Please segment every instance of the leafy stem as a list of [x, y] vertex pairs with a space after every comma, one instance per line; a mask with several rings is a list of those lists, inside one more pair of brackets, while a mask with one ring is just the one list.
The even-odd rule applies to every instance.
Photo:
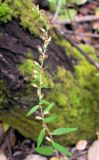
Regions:
[[[51, 103], [45, 99], [44, 98], [42, 90], [43, 88], [47, 87], [47, 84], [45, 84], [44, 79], [44, 69], [45, 71], [44, 65], [44, 61], [46, 58], [46, 54], [47, 48], [51, 40], [51, 37], [48, 36], [48, 32], [44, 29], [41, 29], [42, 33], [42, 35], [41, 37], [44, 42], [43, 47], [39, 46], [38, 47], [39, 52], [40, 56], [39, 55], [40, 64], [34, 61], [34, 66], [33, 75], [34, 81], [33, 86], [37, 88], [37, 93], [39, 101], [39, 104], [31, 108], [31, 109], [27, 114], [27, 116], [29, 116], [35, 112], [39, 109], [39, 113], [40, 111], [38, 118], [36, 115], [36, 119], [38, 119], [42, 121], [42, 125], [43, 129], [41, 130], [39, 135], [38, 137], [37, 144], [37, 148], [36, 146], [35, 151], [41, 154], [46, 155], [51, 155], [55, 152], [58, 159], [59, 157], [58, 151], [62, 153], [68, 155], [66, 156], [71, 156], [71, 154], [66, 148], [59, 144], [55, 142], [53, 136], [56, 136], [68, 133], [76, 130], [76, 128], [60, 128], [53, 130], [55, 131], [50, 132], [49, 128], [47, 124], [51, 122], [54, 122], [55, 124], [56, 115], [52, 115], [50, 116], [48, 115], [50, 110], [51, 110], [54, 105], [53, 101], [52, 103]], [[51, 142], [51, 146], [43, 146], [42, 144], [45, 137], [47, 141]], [[47, 132], [47, 136], [46, 138], [46, 134]]]
[[[39, 94], [38, 93], [39, 98], [39, 102], [43, 99], [42, 94], [42, 84], [43, 82], [42, 77], [44, 69], [44, 61], [46, 57], [46, 54], [45, 56], [47, 49], [47, 48], [51, 40], [50, 36], [49, 38], [48, 35], [47, 30], [46, 32], [43, 28], [42, 30], [43, 32], [43, 36], [41, 37], [44, 41], [43, 49], [40, 47], [38, 47], [39, 50], [42, 56], [41, 64], [40, 69], [40, 75], [39, 86], [38, 90]], [[40, 103], [40, 108], [42, 120], [43, 125], [42, 123], [42, 125], [45, 129], [47, 131], [49, 138], [50, 136], [51, 141], [53, 141], [53, 138], [49, 129], [47, 125], [44, 121], [45, 116], [43, 112], [43, 107]]]

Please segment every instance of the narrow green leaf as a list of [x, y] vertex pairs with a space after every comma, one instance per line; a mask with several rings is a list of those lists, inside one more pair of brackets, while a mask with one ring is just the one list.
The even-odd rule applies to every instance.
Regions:
[[55, 115], [51, 116], [46, 118], [45, 117], [43, 121], [47, 123], [53, 122], [57, 117], [58, 116]]
[[70, 157], [72, 156], [72, 153], [67, 150], [69, 149], [67, 149], [61, 145], [53, 141], [52, 144], [53, 147], [62, 153], [63, 153]]
[[43, 113], [46, 114], [50, 111], [55, 104], [54, 103], [50, 103], [52, 104], [49, 104], [47, 108], [46, 107]]
[[42, 143], [45, 136], [45, 128], [43, 128], [40, 133], [38, 137], [37, 144], [37, 148], [40, 147], [40, 146]]
[[26, 116], [29, 116], [35, 112], [39, 107], [39, 105], [37, 105], [32, 108], [30, 110], [27, 114]]
[[43, 99], [41, 100], [40, 101], [41, 106], [43, 103], [43, 105], [47, 105], [51, 104], [47, 101]]
[[53, 154], [54, 152], [53, 148], [51, 147], [37, 147], [39, 148], [35, 148], [35, 151], [40, 154], [48, 156]]
[[65, 134], [76, 131], [78, 129], [76, 128], [59, 128], [55, 130], [52, 132], [52, 135], [60, 135]]

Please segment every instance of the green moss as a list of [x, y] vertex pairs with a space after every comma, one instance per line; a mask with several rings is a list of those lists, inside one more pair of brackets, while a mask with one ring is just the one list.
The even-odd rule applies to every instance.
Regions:
[[12, 10], [10, 10], [9, 6], [5, 3], [1, 3], [0, 6], [0, 21], [6, 23], [9, 21], [11, 21], [13, 13]]
[[[61, 46], [64, 47], [65, 50], [67, 55], [70, 56], [74, 56], [72, 57], [79, 59], [77, 60], [84, 58], [84, 56], [77, 50], [79, 49], [77, 49], [70, 44], [70, 43], [63, 39], [56, 39], [56, 43]], [[96, 52], [95, 49], [91, 46], [87, 44], [80, 44], [79, 47], [83, 50], [89, 55], [93, 58], [97, 59], [95, 52]]]
[[0, 21], [5, 23], [12, 20], [12, 18], [15, 18], [19, 20], [21, 25], [22, 25], [23, 28], [27, 29], [32, 33], [38, 36], [39, 35], [40, 37], [41, 33], [40, 28], [44, 28], [48, 29], [49, 25], [48, 19], [47, 18], [43, 12], [39, 10], [38, 6], [35, 6], [32, 1], [33, 0], [26, 0], [28, 1], [23, 0], [19, 1], [20, 0], [4, 0], [4, 2], [1, 2], [0, 7]]
[[[59, 119], [57, 119], [55, 123], [51, 124], [50, 125], [51, 130], [52, 130], [59, 127], [77, 127], [78, 131], [74, 133], [68, 134], [65, 136], [58, 137], [56, 140], [63, 144], [72, 144], [76, 142], [80, 139], [92, 139], [95, 135], [95, 133], [99, 126], [99, 122], [98, 118], [99, 112], [99, 97], [98, 99], [99, 93], [99, 77], [96, 76], [97, 70], [92, 66], [84, 59], [82, 59], [76, 67], [75, 65], [75, 75], [73, 76], [70, 72], [65, 70], [64, 68], [58, 67], [57, 74], [57, 76], [53, 77], [51, 77], [51, 75], [48, 77], [51, 88], [52, 88], [50, 92], [48, 93], [47, 98], [51, 101], [56, 103], [56, 107], [53, 109], [53, 113], [54, 112], [58, 115]], [[9, 111], [9, 116], [6, 112], [0, 113], [0, 120], [3, 120], [4, 122], [8, 123], [13, 127], [17, 129], [21, 133], [27, 137], [34, 139], [38, 138], [36, 137], [38, 136], [34, 133], [39, 133], [40, 126], [39, 122], [35, 120], [35, 114], [33, 118], [31, 116], [29, 119], [25, 116], [28, 110], [34, 105], [35, 99], [37, 100], [36, 93], [37, 92], [33, 93], [33, 88], [31, 87], [31, 82], [27, 84], [25, 89], [22, 90], [20, 94], [19, 92], [13, 94], [14, 97], [20, 97], [20, 101], [24, 102], [28, 102], [30, 99], [29, 107], [28, 109], [24, 109], [24, 114], [22, 108], [21, 110], [19, 106], [14, 106], [14, 108]], [[24, 61], [19, 67], [21, 73], [29, 80], [34, 69], [34, 61], [33, 61], [29, 59], [28, 60], [24, 60]], [[35, 130], [35, 132], [32, 131]]]
[[6, 91], [5, 93], [6, 90], [4, 82], [0, 80], [0, 108], [3, 108], [3, 105], [7, 103], [7, 102]]
[[8, 124], [10, 124], [8, 125], [16, 129], [24, 136], [28, 138], [30, 138], [34, 140], [38, 139], [37, 138], [37, 135], [38, 137], [37, 132], [39, 135], [39, 132], [41, 128], [40, 122], [39, 124], [38, 121], [35, 121], [34, 118], [27, 118], [26, 115], [27, 111], [26, 113], [25, 109], [23, 113], [23, 109], [20, 109], [17, 105], [17, 107], [10, 110], [9, 113], [5, 111], [3, 112], [0, 111], [0, 120]]
[[[65, 126], [66, 127], [76, 127], [78, 128], [78, 132], [72, 134], [68, 134], [66, 137], [66, 142], [74, 143], [80, 139], [90, 139], [94, 137], [97, 129], [99, 129], [99, 120], [98, 116], [99, 112], [99, 77], [96, 76], [97, 71], [94, 66], [90, 65], [82, 56], [82, 58], [79, 62], [75, 67], [75, 73], [74, 77], [69, 71], [67, 71], [59, 66], [57, 73], [57, 77], [51, 78], [52, 80], [51, 84], [52, 90], [48, 95], [48, 99], [55, 102], [57, 106], [54, 110], [54, 112], [58, 114], [59, 119], [56, 124], [57, 124], [56, 128], [59, 127]], [[62, 143], [64, 141], [64, 137], [63, 139], [61, 138]], [[58, 111], [57, 109], [58, 106]]]
[[[37, 132], [39, 135], [40, 125], [41, 127], [40, 123], [37, 122], [39, 121], [34, 120], [35, 115], [32, 115], [34, 116], [28, 118], [26, 117], [26, 113], [34, 106], [38, 99], [36, 92], [36, 91], [33, 87], [32, 89], [31, 83], [30, 83], [27, 81], [24, 87], [12, 93], [13, 92], [7, 89], [9, 88], [6, 88], [3, 82], [4, 81], [0, 81], [0, 121], [2, 121], [6, 123], [10, 126], [11, 126], [16, 129], [23, 135], [34, 140], [36, 140], [37, 136]], [[25, 69], [22, 68], [24, 66], [21, 66], [21, 68], [23, 72], [24, 70], [24, 74], [28, 74], [30, 77], [30, 73], [32, 70], [32, 60], [27, 60], [26, 62], [27, 66], [25, 65], [24, 64]], [[23, 102], [18, 105], [17, 104], [17, 103], [14, 103], [17, 98], [17, 101], [19, 102]], [[9, 101], [12, 102], [9, 106]], [[23, 104], [27, 104], [23, 106], [22, 103]], [[28, 68], [29, 66], [29, 70]]]
[[[37, 66], [37, 63], [31, 59], [26, 59], [26, 61], [25, 59], [21, 65], [19, 65], [19, 69], [21, 73], [25, 76], [27, 80], [30, 84], [31, 86], [34, 82], [34, 84], [39, 85], [40, 67], [39, 62]], [[47, 88], [48, 84], [48, 81], [46, 76], [46, 72], [43, 72], [42, 78], [44, 83], [42, 84], [42, 88]]]
[[31, 77], [32, 76], [32, 72], [34, 67], [33, 60], [29, 59], [25, 60], [20, 66], [20, 71], [25, 75], [27, 75]]

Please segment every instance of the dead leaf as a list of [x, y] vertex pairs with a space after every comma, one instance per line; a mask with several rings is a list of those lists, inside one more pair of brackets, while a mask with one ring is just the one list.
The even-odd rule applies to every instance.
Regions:
[[46, 160], [48, 159], [44, 157], [36, 154], [30, 154], [32, 155], [28, 155], [25, 159], [26, 160]]

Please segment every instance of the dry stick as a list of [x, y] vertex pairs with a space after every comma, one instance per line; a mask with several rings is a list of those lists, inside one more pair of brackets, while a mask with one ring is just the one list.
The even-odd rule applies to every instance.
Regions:
[[56, 18], [57, 19], [59, 12], [61, 8], [61, 0], [57, 0], [57, 6], [56, 11], [52, 20], [52, 23], [55, 22]]
[[98, 70], [99, 68], [99, 63], [94, 61], [89, 55], [88, 57], [88, 54], [81, 48], [75, 43], [66, 36], [65, 35], [66, 40], [79, 51], [80, 51], [80, 52], [90, 63], [90, 64], [94, 65]]
[[96, 67], [96, 69], [99, 69], [99, 63], [95, 61], [89, 56], [88, 55], [83, 49], [78, 46], [79, 45], [74, 42], [72, 41], [74, 40], [72, 40], [66, 36], [63, 32], [58, 29], [57, 28], [58, 32], [60, 32], [63, 37], [74, 47], [79, 51], [80, 51], [80, 52], [86, 59], [87, 61], [88, 59], [88, 62]]
[[[99, 34], [94, 34], [82, 33], [75, 33], [75, 35], [83, 37], [87, 36], [86, 37], [99, 38]], [[73, 31], [65, 31], [66, 34], [73, 34]]]
[[84, 154], [87, 154], [87, 151], [83, 151], [80, 153], [78, 153], [68, 160], [73, 160]]
[[[93, 15], [94, 16], [89, 16], [79, 17], [75, 17], [72, 22], [73, 22], [73, 21], [77, 23], [88, 22], [95, 21], [99, 21], [99, 16]], [[69, 20], [65, 20], [59, 21], [59, 20], [55, 22], [55, 23], [63, 25], [66, 24], [71, 24], [71, 21]]]

